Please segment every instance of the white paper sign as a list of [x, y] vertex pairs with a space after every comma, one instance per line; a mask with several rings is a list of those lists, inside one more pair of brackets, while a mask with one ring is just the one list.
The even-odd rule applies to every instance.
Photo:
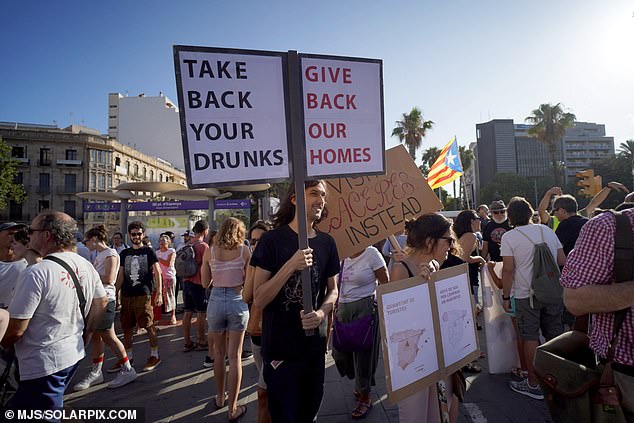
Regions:
[[470, 285], [467, 274], [463, 273], [457, 276], [438, 281], [435, 285], [441, 333], [445, 368], [450, 366], [477, 350], [477, 342], [471, 302]]
[[384, 143], [382, 81], [382, 69], [380, 61], [373, 61], [307, 57], [303, 56], [301, 60], [306, 147], [307, 173], [308, 177], [333, 176], [347, 176], [357, 174], [371, 174], [384, 173]]
[[217, 49], [175, 46], [175, 61], [181, 117], [181, 129], [189, 187], [193, 188], [217, 186], [239, 183], [267, 182], [289, 178], [288, 143], [282, 54], [259, 52], [232, 53]]
[[[434, 329], [431, 308], [431, 299], [428, 285], [424, 284], [383, 295], [383, 310], [384, 322], [388, 352], [392, 391], [395, 391], [427, 376], [439, 369]], [[425, 310], [430, 312], [421, 312]]]

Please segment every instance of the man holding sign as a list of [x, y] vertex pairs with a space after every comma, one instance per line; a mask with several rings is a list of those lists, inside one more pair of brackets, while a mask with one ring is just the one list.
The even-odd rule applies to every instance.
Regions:
[[[262, 353], [264, 364], [263, 374], [268, 388], [269, 408], [273, 421], [295, 423], [315, 421], [322, 400], [325, 364], [327, 317], [332, 310], [338, 294], [335, 277], [339, 271], [338, 253], [334, 239], [329, 235], [315, 230], [313, 226], [325, 217], [326, 190], [324, 181], [307, 181], [305, 185], [306, 217], [297, 215], [297, 199], [292, 185], [273, 219], [275, 229], [262, 235], [250, 264], [256, 267], [254, 282], [255, 293], [254, 302], [256, 306], [263, 308], [262, 333]], [[303, 291], [300, 274], [306, 267], [310, 268], [312, 300], [314, 310], [304, 311], [302, 304]], [[309, 248], [298, 251], [298, 221], [302, 218], [307, 218]], [[314, 335], [307, 336], [304, 331], [317, 329]]]

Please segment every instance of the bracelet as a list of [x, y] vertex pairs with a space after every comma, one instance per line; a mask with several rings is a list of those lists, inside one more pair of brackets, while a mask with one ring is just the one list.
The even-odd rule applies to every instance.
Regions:
[[503, 295], [502, 298], [504, 301], [508, 301], [510, 300], [510, 296], [507, 296], [509, 297]]

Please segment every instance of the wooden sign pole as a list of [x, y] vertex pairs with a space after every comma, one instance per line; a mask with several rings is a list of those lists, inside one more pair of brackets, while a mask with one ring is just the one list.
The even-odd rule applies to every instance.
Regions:
[[[300, 63], [297, 51], [288, 51], [288, 67], [291, 131], [291, 139], [292, 159], [291, 164], [296, 196], [296, 214], [298, 221], [299, 250], [309, 248], [308, 239], [308, 232], [306, 216], [306, 204], [304, 183], [306, 178], [306, 156], [305, 137], [303, 119], [303, 104], [301, 96], [301, 82]], [[312, 292], [310, 274], [310, 268], [306, 267], [301, 273], [304, 312], [309, 313], [313, 311]], [[305, 330], [306, 336], [314, 335], [314, 330]]]

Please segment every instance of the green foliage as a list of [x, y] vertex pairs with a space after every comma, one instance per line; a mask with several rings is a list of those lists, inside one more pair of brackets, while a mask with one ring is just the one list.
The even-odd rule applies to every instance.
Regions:
[[532, 110], [532, 115], [527, 117], [525, 120], [534, 126], [528, 130], [528, 135], [547, 145], [551, 169], [556, 186], [560, 186], [561, 168], [557, 164], [556, 154], [558, 148], [567, 128], [573, 127], [576, 118], [575, 114], [568, 112], [564, 112], [562, 105], [558, 103], [554, 105], [549, 103], [545, 104], [541, 104], [538, 109]]
[[470, 168], [475, 158], [473, 151], [464, 146], [459, 146], [459, 150], [460, 158], [463, 170], [465, 172]]
[[416, 160], [416, 150], [421, 147], [422, 138], [424, 138], [427, 130], [432, 129], [434, 122], [430, 120], [425, 121], [422, 114], [421, 110], [415, 107], [408, 113], [403, 113], [402, 120], [395, 122], [395, 126], [392, 132], [392, 136], [397, 136], [400, 142], [405, 144], [412, 159]]
[[440, 154], [441, 150], [436, 147], [430, 147], [423, 152], [422, 159], [423, 164], [419, 168], [426, 178], [431, 167], [436, 160]]
[[534, 185], [533, 181], [526, 177], [512, 173], [498, 173], [488, 185], [481, 189], [479, 202], [482, 204], [489, 204], [495, 200], [502, 200], [507, 204], [512, 197], [517, 196], [525, 197], [532, 204], [534, 201]]
[[10, 200], [14, 200], [18, 203], [23, 203], [26, 199], [26, 193], [23, 185], [19, 185], [14, 182], [17, 172], [17, 162], [12, 159], [11, 154], [11, 147], [8, 145], [0, 138], [0, 208], [6, 209]]

